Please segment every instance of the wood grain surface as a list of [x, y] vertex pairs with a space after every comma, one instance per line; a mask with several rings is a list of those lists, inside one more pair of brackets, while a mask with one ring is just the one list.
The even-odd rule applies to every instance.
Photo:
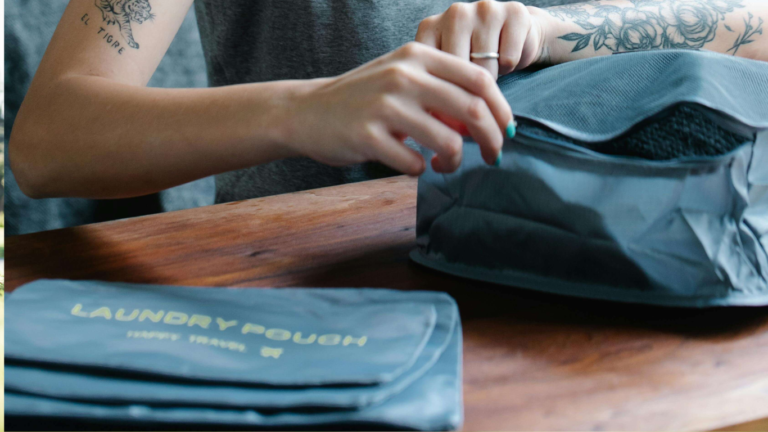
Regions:
[[768, 430], [768, 308], [728, 308], [693, 310], [630, 305], [570, 298], [502, 287], [443, 275], [410, 262], [406, 254], [415, 247], [416, 180], [399, 177], [125, 220], [9, 238], [6, 245], [6, 290], [39, 278], [67, 278], [200, 286], [279, 287], [378, 287], [448, 291], [458, 301], [464, 326], [465, 430]]

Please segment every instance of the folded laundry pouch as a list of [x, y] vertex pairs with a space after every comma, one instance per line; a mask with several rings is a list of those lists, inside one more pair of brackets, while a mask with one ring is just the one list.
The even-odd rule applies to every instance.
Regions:
[[454, 275], [511, 286], [582, 297], [673, 306], [768, 305], [768, 64], [709, 52], [671, 50], [621, 54], [568, 63], [537, 71], [523, 71], [502, 77], [498, 82], [518, 121], [518, 134], [503, 146], [503, 160], [498, 168], [485, 165], [475, 143], [467, 139], [462, 165], [454, 174], [439, 174], [429, 169], [419, 180], [417, 212], [417, 248], [410, 256], [418, 263]]
[[255, 427], [276, 427], [365, 424], [372, 428], [453, 429], [461, 423], [460, 328], [456, 304], [447, 294], [373, 289], [251, 289], [189, 288], [82, 281], [40, 280], [20, 288], [7, 297], [6, 332], [6, 414], [12, 417], [42, 417], [115, 422], [216, 424]]
[[439, 316], [429, 341], [413, 366], [394, 380], [375, 386], [321, 386], [304, 388], [299, 392], [290, 387], [266, 387], [225, 384], [207, 384], [169, 381], [136, 377], [123, 377], [106, 374], [87, 373], [42, 365], [5, 365], [5, 389], [44, 396], [84, 401], [119, 403], [175, 404], [251, 408], [268, 410], [308, 408], [358, 408], [380, 402], [401, 391], [427, 372], [438, 360], [445, 350], [453, 335], [458, 318], [455, 304], [449, 297], [415, 292], [409, 295], [410, 301], [433, 302]]
[[419, 356], [434, 329], [436, 314], [433, 304], [398, 300], [396, 295], [382, 299], [363, 290], [329, 292], [322, 290], [262, 290], [256, 294], [249, 290], [189, 288], [65, 281], [37, 281], [12, 296], [14, 308], [6, 315], [15, 325], [7, 327], [6, 358], [36, 361], [209, 381], [224, 381], [268, 385], [357, 385], [389, 382], [410, 368]]
[[453, 430], [460, 427], [463, 417], [462, 408], [461, 363], [462, 348], [461, 327], [457, 322], [457, 327], [449, 345], [437, 363], [430, 370], [395, 397], [361, 410], [300, 412], [296, 411], [262, 412], [255, 410], [245, 410], [195, 407], [134, 405], [113, 405], [75, 402], [63, 399], [46, 398], [7, 391], [5, 395], [5, 409], [7, 421], [14, 422], [16, 417], [30, 425], [38, 418], [54, 418], [62, 421], [75, 420], [83, 423], [112, 424], [128, 428], [139, 423], [146, 427], [162, 430], [170, 425], [186, 425], [190, 429], [201, 428], [205, 430], [215, 426], [255, 429], [309, 429], [402, 430]]

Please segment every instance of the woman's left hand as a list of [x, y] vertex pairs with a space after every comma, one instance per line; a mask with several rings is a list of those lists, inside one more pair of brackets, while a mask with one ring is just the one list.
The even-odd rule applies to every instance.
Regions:
[[[428, 17], [420, 23], [416, 37], [417, 41], [474, 62], [488, 70], [495, 78], [513, 71], [522, 69], [541, 60], [544, 39], [542, 22], [537, 18], [537, 8], [529, 8], [518, 2], [500, 2], [488, 0], [483, 0], [473, 3], [453, 3], [445, 13]], [[499, 53], [499, 59], [470, 59], [470, 53]]]

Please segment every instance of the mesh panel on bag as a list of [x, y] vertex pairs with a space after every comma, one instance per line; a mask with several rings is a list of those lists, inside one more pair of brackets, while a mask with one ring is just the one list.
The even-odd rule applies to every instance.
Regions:
[[575, 140], [554, 131], [533, 121], [521, 118], [517, 120], [519, 130], [531, 134], [567, 142], [604, 154], [635, 157], [652, 160], [665, 160], [686, 157], [722, 155], [734, 150], [746, 142], [755, 138], [740, 135], [720, 127], [707, 118], [702, 112], [686, 104], [681, 104], [660, 115], [653, 121], [640, 125], [627, 133], [615, 139], [603, 142], [586, 142]]
[[[734, 135], [719, 129], [702, 113], [696, 112], [694, 107], [703, 107], [726, 113], [731, 118], [757, 129], [768, 128], [768, 79], [768, 63], [728, 57], [713, 53], [673, 50], [632, 53], [581, 60], [537, 70], [525, 70], [500, 77], [498, 84], [516, 116], [534, 120], [548, 129], [569, 137], [574, 141], [601, 143], [596, 150], [614, 154], [638, 154], [653, 160], [688, 155], [705, 155], [720, 154], [731, 146], [721, 142], [735, 139]], [[671, 140], [668, 149], [639, 150], [641, 143], [623, 141], [624, 146], [617, 149], [606, 148], [631, 136], [635, 139]], [[656, 119], [658, 130], [638, 131], [649, 126], [648, 118]], [[696, 144], [703, 139], [714, 142], [714, 148]], [[680, 141], [692, 141], [685, 145], [676, 145]], [[706, 101], [717, 101], [713, 106]]]

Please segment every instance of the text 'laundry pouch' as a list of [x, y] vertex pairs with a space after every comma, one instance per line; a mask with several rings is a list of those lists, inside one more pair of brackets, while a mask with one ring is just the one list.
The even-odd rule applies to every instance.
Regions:
[[504, 143], [501, 167], [486, 166], [474, 141], [465, 142], [463, 165], [454, 173], [442, 175], [429, 169], [419, 180], [417, 235], [417, 249], [410, 255], [416, 262], [454, 275], [496, 283], [562, 294], [619, 301], [690, 307], [768, 304], [768, 63], [736, 58], [715, 53], [675, 50], [623, 54], [572, 62], [533, 72], [523, 71], [502, 77], [498, 82], [518, 121], [517, 137]]
[[76, 281], [40, 280], [18, 289], [7, 298], [6, 329], [6, 414], [10, 416], [62, 418], [88, 421], [201, 424], [258, 427], [303, 427], [359, 424], [369, 428], [454, 429], [461, 423], [460, 326], [456, 304], [447, 294], [371, 289], [253, 289], [193, 288]]

